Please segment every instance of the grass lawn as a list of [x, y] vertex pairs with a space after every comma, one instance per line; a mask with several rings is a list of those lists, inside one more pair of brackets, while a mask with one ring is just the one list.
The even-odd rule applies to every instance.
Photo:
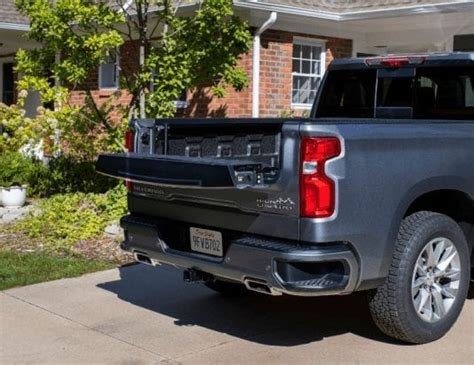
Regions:
[[0, 250], [0, 290], [4, 290], [12, 287], [28, 285], [63, 278], [76, 277], [81, 275], [87, 273], [109, 269], [115, 267], [115, 265], [104, 261], [92, 260], [83, 258], [54, 256], [42, 253], [20, 253], [8, 250]]

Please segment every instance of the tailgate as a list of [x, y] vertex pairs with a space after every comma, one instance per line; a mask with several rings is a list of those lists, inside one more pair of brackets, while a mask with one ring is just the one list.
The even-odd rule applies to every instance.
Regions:
[[299, 213], [298, 161], [299, 157], [299, 120], [287, 121], [279, 119], [261, 120], [206, 119], [202, 120], [138, 120], [131, 123], [134, 134], [134, 153], [100, 155], [96, 170], [104, 174], [132, 181], [133, 185], [129, 195], [129, 208], [132, 214], [154, 216], [189, 223], [201, 227], [219, 228], [257, 234], [271, 235], [291, 239], [298, 239]]
[[[200, 158], [173, 156], [161, 156], [139, 153], [125, 153], [123, 154], [104, 154], [99, 157], [96, 168], [98, 172], [107, 175], [149, 185], [163, 185], [173, 187], [207, 188], [230, 187], [242, 188], [246, 186], [252, 186], [264, 181], [264, 170], [269, 167], [262, 163], [255, 163], [251, 161], [237, 160], [222, 160], [207, 158]], [[267, 184], [270, 179], [266, 178]]]

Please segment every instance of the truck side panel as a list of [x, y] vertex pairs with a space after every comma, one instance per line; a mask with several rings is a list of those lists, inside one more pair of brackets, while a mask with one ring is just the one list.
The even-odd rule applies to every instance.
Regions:
[[359, 256], [361, 272], [360, 277], [365, 285], [387, 275], [393, 248], [401, 221], [411, 203], [418, 197], [427, 192], [439, 190], [458, 190], [469, 194], [474, 200], [474, 124], [470, 122], [412, 122], [392, 120], [384, 122], [350, 123], [339, 122], [334, 124], [329, 120], [316, 120], [301, 125], [301, 136], [336, 134], [344, 141], [344, 157], [328, 163], [326, 169], [337, 181], [338, 198], [336, 215], [330, 219], [322, 220], [302, 219], [300, 226], [300, 238], [304, 241], [324, 242], [343, 241], [349, 242], [355, 249]]

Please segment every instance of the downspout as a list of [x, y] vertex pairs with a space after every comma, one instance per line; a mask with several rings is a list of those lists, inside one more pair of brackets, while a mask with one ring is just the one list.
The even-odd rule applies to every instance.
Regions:
[[277, 18], [277, 12], [271, 12], [270, 16], [260, 28], [256, 30], [254, 34], [253, 41], [253, 58], [252, 62], [253, 66], [252, 73], [252, 117], [256, 119], [259, 115], [260, 77], [260, 50], [261, 46], [260, 39], [261, 34], [262, 34], [276, 22]]
[[[145, 95], [144, 90], [141, 90], [139, 97], [139, 116], [142, 120], [146, 117], [145, 108]], [[145, 47], [142, 45], [140, 45], [139, 50], [139, 63], [140, 69], [142, 69], [144, 65], [145, 61]], [[127, 0], [123, 7], [118, 11], [122, 12], [127, 13], [129, 8], [131, 7], [134, 1], [135, 0]]]

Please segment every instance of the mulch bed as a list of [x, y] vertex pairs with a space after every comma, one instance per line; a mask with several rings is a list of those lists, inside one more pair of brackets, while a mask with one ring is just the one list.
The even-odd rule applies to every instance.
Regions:
[[[105, 236], [95, 239], [79, 241], [69, 250], [61, 252], [53, 252], [63, 256], [76, 254], [94, 260], [99, 260], [111, 262], [120, 265], [126, 264], [133, 261], [133, 256], [130, 254], [121, 250], [119, 246], [119, 241], [112, 237]], [[21, 232], [13, 232], [1, 228], [7, 227], [4, 225], [0, 225], [0, 249], [7, 249], [23, 253], [32, 252], [49, 252], [48, 248], [42, 243], [40, 239], [34, 239]]]

